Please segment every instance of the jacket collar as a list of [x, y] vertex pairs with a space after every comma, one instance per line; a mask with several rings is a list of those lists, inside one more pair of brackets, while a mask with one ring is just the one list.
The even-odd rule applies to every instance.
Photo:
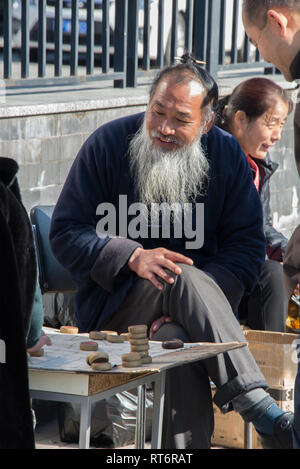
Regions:
[[269, 153], [268, 153], [265, 159], [261, 160], [261, 159], [252, 158], [256, 163], [259, 167], [262, 167], [265, 173], [266, 177], [271, 177], [275, 172], [278, 169], [279, 165], [278, 163], [272, 161], [270, 157]]

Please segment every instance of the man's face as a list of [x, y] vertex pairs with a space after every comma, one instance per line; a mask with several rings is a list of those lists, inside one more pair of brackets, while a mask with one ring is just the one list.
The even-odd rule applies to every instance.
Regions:
[[173, 77], [169, 76], [164, 78], [158, 85], [148, 107], [146, 114], [146, 128], [150, 138], [155, 146], [159, 148], [163, 151], [169, 152], [193, 143], [198, 136], [201, 126], [203, 117], [203, 113], [201, 108], [205, 94], [204, 89], [201, 84], [193, 80], [186, 82], [176, 83]]
[[272, 64], [281, 71], [281, 73], [285, 76], [286, 80], [291, 81], [292, 79], [290, 72], [291, 61], [286, 51], [286, 39], [280, 35], [280, 29], [276, 27], [276, 23], [268, 18], [266, 25], [261, 29], [248, 20], [244, 9], [243, 11], [243, 22], [246, 33], [251, 43], [256, 47], [257, 47], [262, 58], [267, 62]]
[[143, 124], [131, 141], [130, 146], [131, 168], [136, 190], [139, 196], [139, 201], [148, 206], [154, 203], [160, 204], [162, 202], [169, 204], [186, 203], [197, 198], [201, 193], [206, 183], [209, 171], [209, 163], [201, 143], [202, 134], [208, 130], [206, 122], [204, 122], [202, 108], [203, 98], [206, 94], [202, 85], [196, 81], [190, 79], [186, 82], [176, 83], [173, 77], [167, 76], [159, 83], [149, 104]]

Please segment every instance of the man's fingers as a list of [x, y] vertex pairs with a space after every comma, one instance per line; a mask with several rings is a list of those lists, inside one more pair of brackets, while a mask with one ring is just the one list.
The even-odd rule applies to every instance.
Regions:
[[[177, 275], [180, 275], [182, 272], [182, 270], [179, 265], [174, 262], [168, 258], [166, 257], [165, 257], [163, 262], [163, 266], [166, 270], [167, 269]], [[185, 264], [192, 265], [190, 262], [186, 262]], [[180, 262], [182, 261], [177, 261]]]
[[155, 332], [156, 332], [161, 328], [164, 323], [167, 323], [172, 322], [172, 318], [168, 316], [161, 316], [161, 317], [155, 320], [152, 324], [150, 328], [149, 335], [150, 340], [151, 340]]
[[148, 277], [149, 281], [160, 291], [163, 290], [163, 284], [160, 282], [158, 280], [155, 274], [150, 274]]
[[173, 319], [169, 316], [165, 316], [164, 319], [165, 317], [165, 322], [168, 323], [173, 322]]
[[[174, 278], [169, 274], [164, 269], [159, 267], [159, 268], [156, 269], [156, 275], [161, 278], [166, 282], [170, 284], [173, 284], [174, 282]], [[174, 266], [176, 267], [175, 263]]]
[[165, 321], [164, 317], [161, 317], [159, 318], [153, 322], [153, 323], [151, 327], [152, 331], [154, 332], [158, 330], [164, 323]]
[[166, 250], [166, 255], [165, 253], [166, 258], [174, 262], [184, 263], [185, 264], [189, 265], [193, 265], [193, 260], [190, 258], [179, 253], [172, 251], [170, 251]]

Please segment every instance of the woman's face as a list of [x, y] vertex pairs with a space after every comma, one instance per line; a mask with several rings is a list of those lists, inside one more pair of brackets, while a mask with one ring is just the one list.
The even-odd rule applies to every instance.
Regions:
[[251, 121], [248, 120], [244, 113], [244, 119], [235, 119], [235, 126], [239, 127], [235, 135], [245, 153], [258, 159], [264, 159], [266, 156], [270, 148], [275, 145], [275, 143], [281, 139], [282, 130], [287, 119], [289, 108], [288, 104], [281, 100], [279, 100], [274, 107], [269, 108], [263, 115], [256, 119]]

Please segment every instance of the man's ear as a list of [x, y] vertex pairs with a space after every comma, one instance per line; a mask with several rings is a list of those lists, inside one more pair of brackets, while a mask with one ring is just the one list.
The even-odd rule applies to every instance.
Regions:
[[213, 116], [210, 120], [205, 126], [203, 132], [203, 134], [207, 134], [211, 129], [214, 124], [215, 120], [215, 115], [213, 115]]
[[285, 37], [287, 32], [288, 18], [286, 14], [280, 11], [276, 11], [276, 10], [271, 9], [267, 11], [267, 15], [270, 27], [274, 28], [277, 35], [279, 31], [279, 33], [281, 37]]

